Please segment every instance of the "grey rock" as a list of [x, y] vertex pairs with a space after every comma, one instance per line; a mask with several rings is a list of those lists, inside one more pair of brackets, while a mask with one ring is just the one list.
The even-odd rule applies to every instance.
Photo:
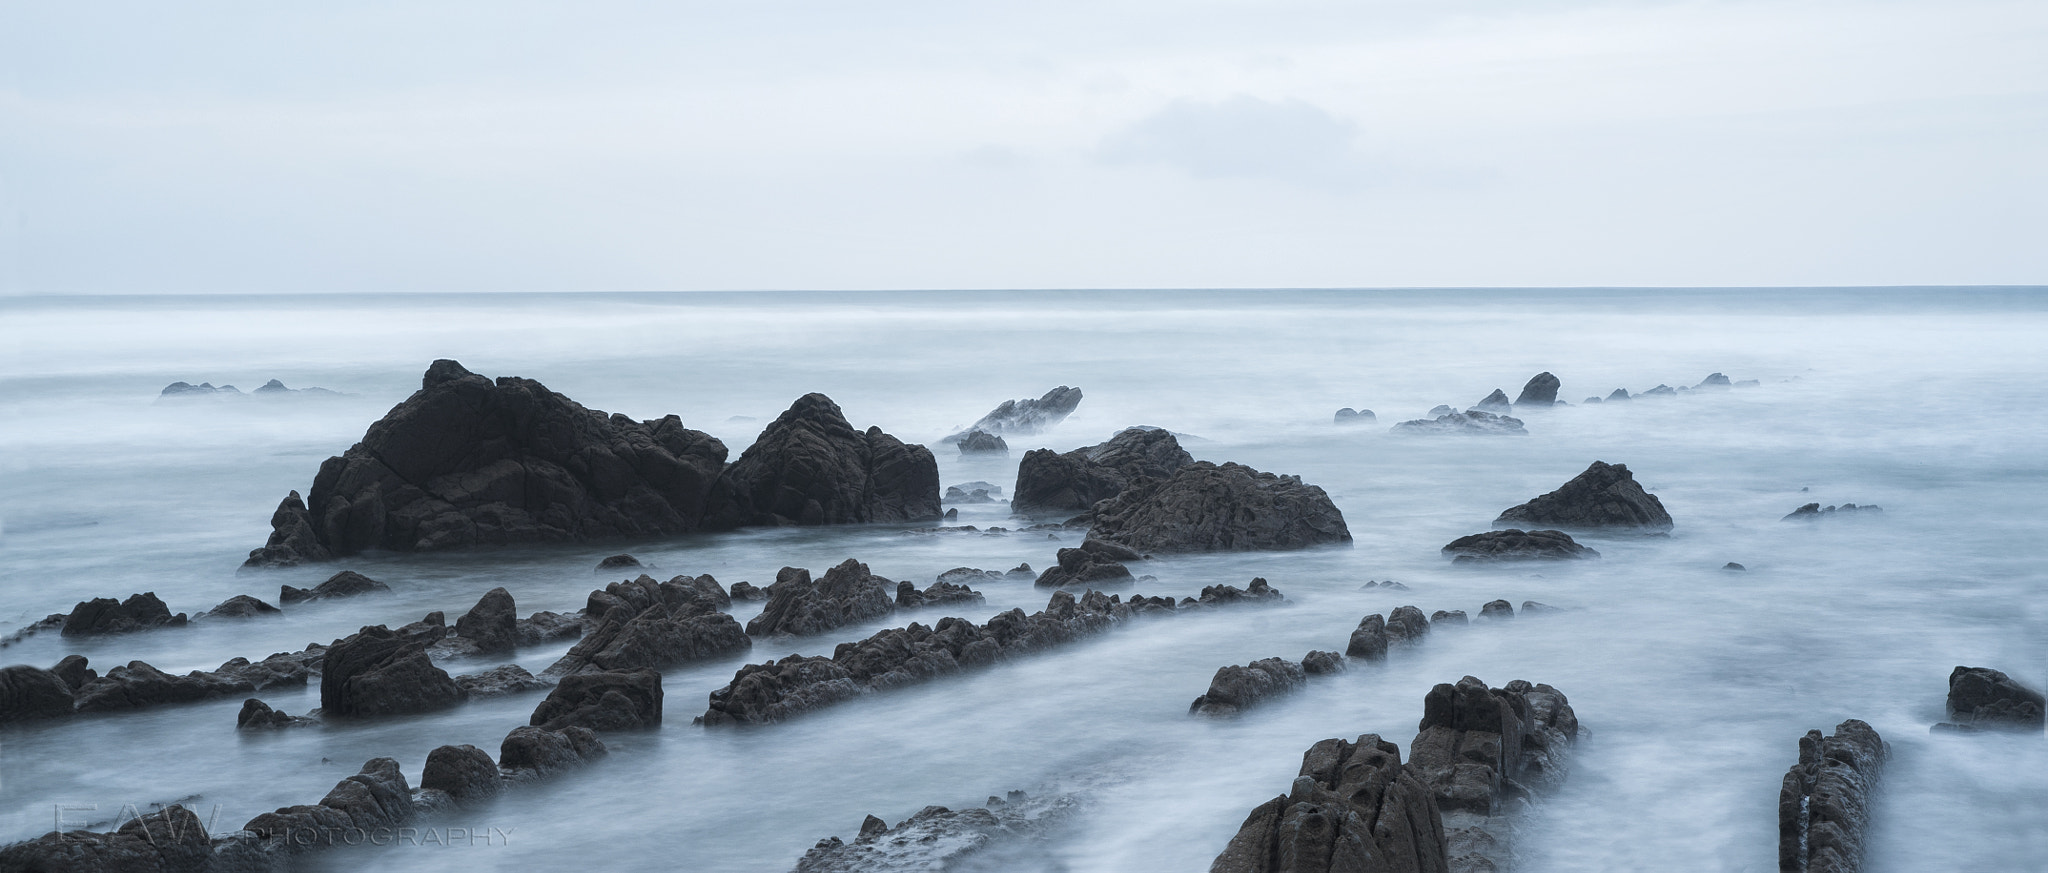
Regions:
[[1717, 372], [1709, 375], [1696, 386], [1694, 390], [1711, 389], [1725, 390], [1733, 387], [1731, 381], [1725, 374]]
[[1045, 588], [1060, 588], [1072, 586], [1086, 586], [1103, 587], [1134, 582], [1133, 576], [1123, 561], [1140, 559], [1135, 552], [1115, 544], [1091, 539], [1078, 548], [1061, 548], [1056, 554], [1056, 563], [1036, 578], [1035, 586]]
[[1782, 783], [1779, 801], [1779, 870], [1812, 873], [1854, 873], [1861, 870], [1870, 829], [1871, 809], [1885, 762], [1889, 757], [1889, 747], [1871, 726], [1857, 719], [1841, 722], [1834, 735], [1825, 737], [1815, 729], [1800, 739], [1798, 762], [1790, 768]]
[[164, 603], [152, 591], [132, 595], [123, 602], [110, 598], [98, 598], [77, 603], [64, 621], [61, 632], [62, 636], [82, 636], [121, 633], [166, 626], [183, 626], [189, 621], [185, 613], [172, 614]]
[[465, 692], [446, 671], [432, 664], [425, 650], [431, 639], [394, 632], [381, 625], [363, 627], [358, 633], [334, 642], [323, 655], [321, 674], [321, 708], [326, 715], [338, 717], [379, 716], [427, 712], [455, 705], [467, 698]]
[[148, 873], [155, 870], [170, 873], [198, 873], [207, 869], [212, 857], [213, 844], [199, 816], [182, 805], [173, 804], [158, 812], [147, 813], [128, 820], [111, 833], [85, 831], [51, 832], [37, 839], [0, 847], [0, 869], [25, 873], [89, 873], [93, 871]]
[[1245, 589], [1225, 584], [1204, 586], [1194, 604], [1203, 607], [1245, 603], [1277, 603], [1285, 600], [1285, 596], [1274, 588], [1263, 577], [1254, 577]]
[[1808, 503], [1782, 518], [1781, 521], [1816, 521], [1826, 519], [1857, 517], [1872, 517], [1882, 514], [1882, 509], [1874, 505], [1859, 505], [1851, 503], [1835, 506], [1831, 505], [1824, 507], [1818, 503]]
[[1425, 696], [1424, 715], [1412, 745], [1408, 771], [1429, 790], [1441, 812], [1446, 851], [1451, 870], [1497, 870], [1512, 864], [1517, 819], [1531, 797], [1555, 792], [1567, 779], [1569, 754], [1579, 734], [1577, 719], [1564, 695], [1552, 687], [1518, 680], [1495, 690], [1469, 675], [1454, 684], [1439, 684]]
[[[941, 497], [942, 504], [958, 504], [977, 505], [992, 504], [998, 502], [987, 490], [977, 488], [971, 491], [963, 490], [960, 486], [950, 486]], [[957, 518], [956, 511], [953, 517]]]
[[236, 595], [200, 615], [211, 618], [242, 618], [281, 613], [280, 609], [249, 595]]
[[895, 602], [898, 609], [933, 607], [985, 603], [985, 597], [964, 584], [956, 584], [940, 579], [920, 592], [911, 581], [899, 581]]
[[743, 580], [733, 584], [729, 591], [729, 595], [734, 601], [757, 602], [765, 602], [768, 598], [768, 591]]
[[1666, 532], [1673, 527], [1672, 519], [1657, 497], [1643, 489], [1625, 465], [1595, 461], [1584, 471], [1556, 490], [1504, 511], [1492, 523], [1497, 528], [1586, 530], [1593, 529]]
[[1376, 417], [1373, 411], [1369, 409], [1354, 410], [1348, 407], [1340, 409], [1335, 413], [1333, 423], [1337, 425], [1359, 425], [1376, 423]]
[[630, 673], [616, 672], [583, 673], [565, 676], [531, 716], [530, 724], [546, 730], [556, 731], [576, 726], [598, 731], [630, 730], [659, 727], [662, 717], [662, 691], [660, 674], [652, 670], [641, 670]]
[[1469, 410], [1468, 414], [1473, 411], [1503, 415], [1511, 411], [1512, 405], [1509, 399], [1501, 389], [1496, 389]]
[[1448, 412], [1431, 418], [1400, 422], [1394, 426], [1393, 432], [1401, 434], [1428, 435], [1527, 435], [1521, 419], [1474, 409], [1464, 413]]
[[1657, 387], [1641, 393], [1638, 397], [1668, 397], [1677, 395], [1677, 390], [1667, 385], [1659, 384]]
[[480, 598], [478, 603], [456, 621], [456, 635], [475, 643], [477, 652], [486, 654], [512, 651], [519, 644], [519, 628], [514, 599], [504, 587], [492, 589]]
[[1527, 382], [1514, 402], [1514, 407], [1524, 407], [1545, 408], [1555, 406], [1562, 381], [1547, 371], [1536, 375]]
[[1515, 612], [1511, 602], [1504, 600], [1494, 600], [1483, 605], [1479, 616], [1479, 620], [1506, 620], [1515, 618]]
[[1378, 614], [1367, 614], [1350, 635], [1346, 653], [1349, 658], [1370, 661], [1384, 660], [1389, 647], [1389, 639], [1386, 628], [1385, 618]]
[[529, 646], [566, 639], [574, 639], [583, 635], [584, 621], [580, 616], [562, 614], [549, 611], [539, 611], [517, 623], [517, 645]]
[[269, 687], [304, 686], [311, 674], [304, 659], [279, 653], [254, 664], [243, 658], [232, 659], [214, 671], [192, 671], [182, 676], [167, 674], [142, 661], [133, 661], [110, 669], [102, 676], [85, 684], [76, 691], [74, 709], [80, 713], [94, 713], [190, 702], [247, 693]]
[[1740, 563], [1734, 562], [1727, 562], [1722, 569], [1729, 571], [1746, 571], [1746, 567]]
[[236, 725], [238, 730], [265, 730], [310, 725], [315, 723], [313, 719], [297, 716], [292, 716], [274, 709], [260, 699], [248, 698], [238, 713]]
[[430, 752], [423, 767], [420, 788], [444, 791], [458, 803], [469, 803], [494, 797], [501, 792], [503, 783], [498, 766], [487, 752], [472, 745], [441, 745]]
[[454, 676], [455, 681], [468, 699], [475, 699], [509, 695], [548, 687], [548, 683], [534, 676], [524, 668], [515, 664], [506, 664], [480, 672]]
[[1301, 664], [1279, 658], [1267, 658], [1242, 666], [1221, 667], [1214, 676], [1207, 692], [1195, 700], [1190, 707], [1190, 714], [1210, 716], [1234, 715], [1263, 701], [1295, 690], [1305, 684], [1307, 673]]
[[958, 441], [974, 431], [983, 431], [992, 434], [1030, 435], [1041, 432], [1058, 424], [1071, 414], [1084, 397], [1079, 387], [1059, 386], [1037, 399], [1007, 400], [977, 421], [968, 431], [946, 438], [948, 442]]
[[280, 586], [280, 604], [288, 604], [390, 591], [388, 585], [355, 572], [345, 570], [335, 574], [312, 589], [303, 589], [288, 585]]
[[60, 678], [73, 692], [99, 677], [97, 671], [90, 668], [88, 659], [80, 655], [72, 654], [63, 658], [49, 671]]
[[1027, 452], [1020, 463], [1012, 506], [1015, 511], [1040, 513], [1088, 511], [1098, 502], [1115, 496], [1140, 483], [1164, 478], [1194, 461], [1171, 433], [1161, 429], [1132, 427], [1121, 431], [1103, 443], [1059, 454], [1042, 448]]
[[317, 804], [288, 807], [256, 816], [243, 826], [252, 839], [299, 849], [361, 843], [371, 829], [392, 827], [410, 821], [414, 813], [410, 787], [394, 759], [377, 757], [367, 762], [358, 774], [342, 780]]
[[867, 816], [853, 842], [834, 837], [820, 841], [798, 861], [794, 873], [879, 873], [883, 871], [1052, 870], [1063, 867], [1051, 837], [1059, 826], [1074, 817], [1081, 804], [1072, 795], [1050, 794], [1031, 797], [1012, 791], [1008, 800], [991, 797], [987, 806], [956, 810], [930, 805], [893, 827], [873, 815]]
[[1627, 401], [1632, 399], [1630, 394], [1623, 388], [1617, 388], [1606, 397], [1607, 402]]
[[1960, 724], [1983, 727], [2040, 732], [2044, 725], [2044, 708], [2048, 708], [2048, 700], [2041, 692], [2025, 687], [2002, 672], [1986, 667], [1956, 666], [1951, 673], [1946, 703], [1949, 718]]
[[1470, 622], [1468, 615], [1462, 610], [1439, 610], [1432, 613], [1430, 621], [1432, 630], [1439, 630], [1449, 628], [1460, 628], [1468, 626]]
[[963, 455], [1007, 455], [1009, 447], [1002, 437], [977, 429], [962, 435], [957, 444], [959, 453]]
[[69, 716], [73, 711], [73, 689], [55, 672], [27, 665], [15, 665], [0, 668], [0, 723]]
[[1325, 675], [1343, 672], [1345, 668], [1344, 657], [1335, 652], [1318, 650], [1309, 652], [1301, 662], [1303, 670], [1310, 675]]
[[1511, 529], [1485, 532], [1460, 538], [1446, 545], [1441, 552], [1455, 563], [1485, 563], [1528, 560], [1562, 560], [1600, 557], [1598, 551], [1577, 544], [1569, 535], [1557, 530], [1527, 530]]
[[1352, 541], [1342, 516], [1322, 488], [1304, 483], [1298, 476], [1275, 475], [1230, 462], [1222, 465], [1199, 461], [1181, 467], [1165, 479], [1146, 481], [1098, 505], [1089, 539], [1118, 544], [1140, 552], [1179, 552], [1289, 550]]
[[787, 567], [778, 572], [777, 581], [768, 588], [769, 598], [761, 613], [747, 623], [746, 631], [751, 637], [778, 634], [808, 635], [820, 633], [853, 623], [881, 617], [894, 611], [895, 582], [871, 573], [866, 565], [849, 558], [814, 582], [806, 569]]
[[[548, 676], [565, 676], [578, 673], [623, 672], [664, 669], [672, 665], [727, 655], [751, 648], [752, 641], [731, 615], [707, 610], [704, 601], [690, 596], [681, 586], [615, 584], [604, 591], [593, 592], [591, 614], [598, 616], [592, 629], [558, 661], [542, 673]], [[612, 592], [629, 593], [640, 592], [629, 601]]]
[[512, 730], [501, 743], [498, 764], [502, 770], [516, 772], [524, 771], [533, 775], [544, 776], [603, 757], [608, 752], [605, 746], [589, 728], [573, 726], [562, 730], [551, 730], [533, 726], [521, 726]]
[[753, 525], [775, 526], [897, 522], [938, 519], [942, 514], [937, 466], [932, 453], [923, 446], [909, 445], [873, 426], [864, 432], [854, 430], [833, 400], [814, 392], [800, 398], [762, 432], [757, 441], [719, 475], [710, 498], [714, 510], [706, 515], [704, 527], [719, 529]]
[[1210, 873], [1449, 873], [1442, 818], [1428, 788], [1402, 764], [1399, 747], [1370, 733], [1350, 743], [1336, 738], [1318, 742], [1305, 753], [1302, 766], [1289, 792], [1255, 808], [1210, 867]]
[[593, 570], [598, 573], [608, 573], [623, 570], [628, 570], [640, 568], [644, 566], [635, 556], [628, 554], [619, 554], [606, 557], [599, 562]]
[[1401, 606], [1393, 610], [1387, 617], [1387, 632], [1390, 643], [1414, 643], [1422, 641], [1430, 633], [1430, 623], [1418, 607], [1411, 606]]

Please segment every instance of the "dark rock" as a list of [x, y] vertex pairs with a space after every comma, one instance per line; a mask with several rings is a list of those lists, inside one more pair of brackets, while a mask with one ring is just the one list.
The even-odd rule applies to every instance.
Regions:
[[99, 677], [98, 673], [89, 667], [88, 658], [74, 654], [65, 656], [50, 671], [62, 680], [73, 692]]
[[999, 436], [977, 429], [964, 434], [957, 443], [960, 455], [981, 454], [1008, 455], [1008, 444]]
[[27, 665], [16, 665], [0, 668], [0, 723], [67, 716], [73, 713], [73, 688], [55, 672]]
[[958, 512], [957, 508], [948, 508], [941, 518], [942, 520], [950, 522], [958, 520]]
[[1307, 674], [1301, 664], [1279, 658], [1267, 658], [1242, 666], [1221, 667], [1214, 676], [1207, 692], [1191, 704], [1190, 713], [1211, 716], [1234, 715], [1265, 700], [1297, 689], [1305, 683]]
[[2002, 672], [1984, 667], [1957, 666], [1951, 673], [1947, 701], [1948, 718], [1966, 725], [2040, 732], [2044, 725], [2044, 708], [2048, 708], [2048, 701], [2041, 692], [2025, 687]]
[[1004, 402], [979, 420], [968, 431], [946, 438], [948, 442], [957, 441], [976, 431], [984, 431], [991, 434], [1030, 435], [1054, 427], [1072, 413], [1082, 399], [1082, 390], [1077, 387], [1059, 386], [1037, 399], [1010, 400]]
[[1021, 563], [1017, 567], [1003, 574], [1005, 580], [1031, 580], [1035, 579], [1037, 574], [1033, 570], [1028, 563]]
[[459, 704], [467, 697], [464, 691], [447, 672], [432, 664], [425, 650], [431, 640], [397, 633], [381, 625], [364, 627], [357, 633], [332, 643], [323, 656], [321, 675], [321, 709], [333, 717], [376, 716], [427, 712]]
[[1493, 523], [1495, 528], [1618, 529], [1652, 532], [1669, 531], [1673, 526], [1673, 520], [1656, 496], [1645, 491], [1625, 465], [1595, 461], [1583, 472], [1556, 490], [1504, 511]]
[[1402, 764], [1398, 747], [1370, 733], [1352, 742], [1328, 738], [1310, 748], [1288, 794], [1273, 798], [1253, 811], [1210, 868], [1210, 873], [1448, 873], [1448, 865], [1442, 818], [1429, 789]]
[[765, 602], [769, 596], [766, 590], [756, 586], [745, 580], [734, 583], [730, 588], [729, 595], [732, 600], [750, 602]]
[[[990, 504], [997, 502], [988, 491], [981, 489], [975, 489], [971, 491], [964, 491], [958, 486], [950, 486], [942, 497], [942, 503], [952, 503], [973, 505]], [[952, 517], [957, 519], [957, 513], [952, 510], [947, 510], [954, 513]]]
[[661, 675], [653, 670], [641, 670], [632, 673], [612, 672], [584, 673], [566, 676], [532, 714], [529, 724], [552, 731], [578, 726], [598, 731], [632, 730], [660, 726], [662, 715]]
[[1028, 797], [1013, 791], [1009, 800], [992, 797], [986, 807], [953, 810], [940, 806], [928, 806], [892, 828], [875, 816], [867, 815], [856, 838], [850, 843], [834, 836], [820, 841], [799, 860], [793, 873], [880, 873], [886, 871], [1019, 870], [1063, 870], [1051, 833], [1080, 809], [1080, 802], [1071, 795], [1057, 794]]
[[1391, 643], [1414, 643], [1422, 641], [1430, 633], [1430, 622], [1418, 608], [1413, 606], [1401, 606], [1392, 611], [1387, 617], [1387, 635]]
[[1170, 431], [1138, 427], [1124, 429], [1103, 443], [1059, 454], [1043, 448], [1027, 452], [1021, 461], [1012, 506], [1018, 512], [1071, 512], [1088, 510], [1098, 502], [1117, 495], [1142, 482], [1162, 479], [1194, 461]]
[[1301, 662], [1304, 672], [1310, 675], [1325, 675], [1343, 672], [1345, 665], [1343, 657], [1335, 652], [1318, 650], [1309, 652]]
[[1729, 562], [1723, 565], [1723, 570], [1734, 571], [1746, 571], [1746, 567], [1739, 563], [1733, 562]]
[[1343, 518], [1322, 488], [1304, 483], [1298, 476], [1274, 475], [1233, 463], [1196, 462], [1183, 466], [1164, 479], [1144, 482], [1097, 506], [1095, 525], [1088, 538], [1118, 544], [1142, 552], [1177, 552], [1285, 550], [1352, 541]]
[[548, 683], [535, 677], [523, 667], [515, 664], [506, 664], [481, 672], [454, 676], [455, 681], [467, 698], [474, 699], [508, 695], [548, 687]]
[[1384, 617], [1378, 614], [1369, 614], [1363, 618], [1358, 626], [1350, 635], [1346, 653], [1349, 658], [1371, 661], [1384, 660], [1388, 651], [1389, 641]]
[[531, 726], [522, 726], [512, 730], [501, 743], [498, 766], [507, 771], [528, 771], [535, 775], [543, 776], [602, 757], [608, 750], [590, 729], [573, 726], [560, 731]]
[[1623, 388], [1617, 388], [1606, 397], [1606, 402], [1627, 401], [1632, 399], [1630, 394]]
[[893, 611], [895, 583], [870, 572], [866, 565], [850, 558], [814, 582], [807, 570], [787, 566], [778, 572], [777, 580], [768, 589], [769, 599], [762, 612], [749, 622], [746, 629], [750, 637], [777, 634], [806, 635], [820, 633], [853, 623], [881, 617]]
[[1453, 870], [1506, 870], [1514, 856], [1515, 818], [1533, 794], [1548, 794], [1560, 788], [1568, 775], [1567, 759], [1579, 733], [1576, 717], [1564, 695], [1552, 687], [1518, 680], [1501, 689], [1492, 689], [1469, 675], [1454, 685], [1441, 683], [1425, 696], [1424, 715], [1412, 745], [1407, 771], [1428, 788], [1441, 812], [1445, 846]]
[[1225, 584], [1206, 586], [1202, 589], [1196, 603], [1202, 606], [1215, 606], [1242, 603], [1273, 603], [1285, 600], [1284, 594], [1270, 587], [1269, 583], [1263, 577], [1255, 577], [1244, 590]]
[[456, 635], [475, 643], [477, 652], [485, 654], [512, 651], [519, 642], [518, 621], [514, 599], [504, 587], [490, 589], [467, 613], [456, 620]]
[[1378, 589], [1404, 591], [1411, 590], [1405, 584], [1391, 580], [1382, 581], [1370, 580], [1363, 585], [1358, 590], [1369, 590]]
[[1405, 434], [1527, 435], [1522, 420], [1475, 409], [1464, 413], [1450, 412], [1428, 419], [1405, 421], [1394, 426], [1393, 432]]
[[1512, 405], [1509, 399], [1501, 389], [1496, 389], [1466, 412], [1470, 413], [1474, 411], [1503, 415], [1511, 411]]
[[1494, 600], [1483, 605], [1479, 616], [1479, 620], [1505, 620], [1515, 618], [1515, 613], [1512, 604], [1505, 600]]
[[66, 618], [61, 631], [63, 636], [81, 636], [120, 633], [165, 626], [184, 626], [188, 617], [182, 613], [173, 615], [165, 604], [151, 591], [132, 595], [124, 602], [110, 598], [98, 598], [78, 603]]
[[243, 730], [258, 730], [282, 728], [314, 724], [313, 720], [309, 718], [294, 716], [275, 710], [259, 699], [249, 698], [244, 703], [237, 717], [237, 728]]
[[1134, 552], [1112, 543], [1101, 542], [1090, 538], [1078, 548], [1062, 548], [1056, 553], [1057, 559], [1055, 566], [1048, 568], [1034, 580], [1037, 587], [1052, 588], [1074, 586], [1106, 586], [1134, 582], [1131, 572], [1121, 561], [1137, 559]]
[[388, 585], [355, 572], [346, 570], [335, 574], [310, 590], [298, 588], [288, 585], [281, 586], [280, 603], [286, 604], [359, 595], [390, 590]]
[[527, 646], [580, 637], [583, 632], [584, 623], [581, 617], [574, 615], [566, 615], [548, 611], [541, 611], [517, 622], [517, 638], [519, 646]]
[[[547, 676], [564, 676], [578, 673], [623, 672], [664, 669], [670, 665], [726, 655], [748, 649], [753, 644], [736, 620], [724, 612], [706, 611], [702, 600], [687, 597], [678, 585], [614, 586], [591, 595], [594, 606], [608, 596], [613, 605], [589, 611], [600, 616], [595, 627], [543, 674]], [[642, 594], [630, 601], [611, 595], [612, 591], [630, 593], [636, 586]]]
[[[277, 843], [291, 847], [353, 845], [364, 843], [373, 829], [388, 828], [410, 821], [414, 812], [410, 788], [394, 759], [378, 757], [367, 762], [359, 773], [341, 781], [316, 805], [294, 806], [259, 815], [243, 826], [257, 840]], [[319, 838], [311, 843], [300, 841], [305, 835]]]
[[280, 609], [249, 595], [236, 595], [202, 614], [207, 617], [234, 618], [242, 618], [281, 613]]
[[1371, 424], [1376, 422], [1376, 417], [1372, 410], [1368, 409], [1354, 410], [1346, 406], [1335, 413], [1334, 424], [1341, 425], [1355, 425]]
[[1469, 625], [1470, 621], [1468, 615], [1462, 610], [1439, 610], [1432, 613], [1430, 621], [1432, 630], [1438, 630], [1448, 628], [1461, 628]]
[[936, 577], [936, 581], [956, 585], [969, 585], [977, 583], [1002, 582], [1006, 580], [1005, 574], [995, 571], [986, 571], [975, 568], [959, 567], [941, 573]]
[[915, 521], [941, 517], [938, 471], [932, 452], [922, 446], [908, 445], [872, 426], [864, 433], [852, 428], [837, 405], [822, 393], [804, 395], [764, 430], [757, 440], [718, 477], [711, 499], [714, 509], [706, 518], [704, 526], [717, 529], [754, 525], [783, 526]]
[[1563, 609], [1534, 601], [1524, 601], [1520, 608], [1520, 614], [1524, 617], [1538, 615], [1562, 613]]
[[208, 868], [213, 852], [212, 842], [199, 816], [182, 805], [173, 804], [157, 812], [147, 813], [128, 820], [110, 834], [89, 831], [51, 832], [37, 839], [0, 847], [0, 870], [36, 873], [88, 873], [94, 871], [149, 873], [198, 873]]
[[1728, 389], [1732, 387], [1731, 379], [1721, 373], [1717, 372], [1709, 375], [1696, 386], [1694, 390], [1707, 389]]
[[1427, 417], [1434, 418], [1455, 413], [1458, 411], [1448, 405], [1440, 404], [1432, 409], [1427, 413]]
[[603, 573], [640, 568], [644, 566], [637, 558], [629, 554], [619, 554], [604, 558], [594, 567], [594, 572]]
[[1814, 521], [1823, 519], [1844, 518], [1855, 516], [1874, 516], [1882, 513], [1882, 509], [1874, 505], [1859, 505], [1851, 503], [1835, 506], [1822, 507], [1820, 503], [1809, 503], [1784, 516], [1780, 521]]
[[445, 792], [459, 804], [486, 799], [496, 795], [503, 789], [499, 769], [489, 753], [472, 745], [441, 745], [430, 752], [422, 770], [420, 788]]
[[167, 674], [142, 661], [135, 661], [110, 669], [102, 676], [85, 684], [75, 694], [75, 710], [80, 713], [113, 711], [203, 700], [248, 693], [270, 687], [304, 686], [312, 674], [304, 659], [279, 653], [254, 664], [243, 658], [232, 659], [213, 672], [193, 671], [183, 676]]
[[1819, 730], [1811, 730], [1799, 741], [1799, 759], [1783, 779], [1779, 801], [1779, 870], [1812, 873], [1854, 873], [1861, 870], [1875, 792], [1889, 753], [1888, 745], [1867, 723], [1852, 719], [1839, 724], [1834, 735], [1824, 738]]
[[1554, 530], [1539, 530], [1525, 531], [1510, 528], [1466, 536], [1448, 543], [1441, 551], [1455, 563], [1492, 562], [1523, 560], [1556, 560], [1600, 557], [1599, 553], [1591, 548], [1580, 546], [1567, 534]]
[[941, 579], [920, 592], [913, 583], [906, 580], [898, 583], [896, 606], [900, 609], [985, 603], [985, 597], [964, 584], [954, 584]]
[[413, 552], [491, 544], [562, 542], [682, 533], [697, 529], [706, 513], [706, 498], [726, 459], [726, 448], [711, 436], [684, 428], [675, 416], [645, 423], [590, 410], [532, 380], [506, 376], [494, 382], [443, 359], [428, 368], [421, 389], [370, 427], [357, 445], [323, 463], [302, 511], [288, 498], [274, 517], [271, 542], [252, 553], [245, 567], [276, 566], [348, 556], [372, 549]]
[[1516, 407], [1531, 407], [1542, 408], [1555, 406], [1562, 381], [1548, 371], [1537, 374], [1528, 381], [1513, 404]]

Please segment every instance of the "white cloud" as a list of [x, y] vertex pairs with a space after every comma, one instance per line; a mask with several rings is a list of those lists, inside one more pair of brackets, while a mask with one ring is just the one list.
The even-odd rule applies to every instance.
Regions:
[[1270, 101], [1242, 94], [1218, 101], [1177, 100], [1106, 139], [1098, 154], [1109, 163], [1152, 163], [1173, 167], [1199, 178], [1269, 178], [1311, 186], [1349, 187], [1356, 182], [1355, 125], [1301, 100]]

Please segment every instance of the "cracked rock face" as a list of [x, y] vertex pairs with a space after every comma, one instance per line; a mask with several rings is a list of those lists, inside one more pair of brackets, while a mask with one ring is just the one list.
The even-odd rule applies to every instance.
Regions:
[[1287, 550], [1352, 541], [1342, 516], [1322, 488], [1304, 483], [1298, 476], [1275, 475], [1234, 463], [1216, 464], [1198, 461], [1177, 469], [1170, 477], [1141, 484], [1097, 506], [1095, 524], [1088, 538], [1114, 543], [1143, 553], [1229, 551]]
[[1625, 465], [1595, 461], [1583, 472], [1556, 490], [1504, 511], [1493, 523], [1495, 528], [1550, 529], [1611, 529], [1659, 532], [1671, 530], [1674, 522], [1657, 497], [1643, 489]]
[[1309, 749], [1290, 791], [1256, 807], [1210, 868], [1211, 873], [1448, 873], [1443, 823], [1429, 789], [1403, 766], [1397, 745], [1370, 733], [1353, 742], [1326, 738]]
[[1780, 839], [1780, 870], [1808, 873], [1854, 873], [1861, 870], [1875, 790], [1889, 753], [1888, 746], [1869, 724], [1852, 719], [1839, 724], [1834, 735], [1825, 737], [1817, 730], [1810, 731], [1799, 741], [1799, 759], [1783, 779], [1779, 803]]
[[704, 525], [717, 530], [751, 525], [780, 526], [915, 521], [941, 517], [939, 480], [935, 458], [926, 447], [907, 444], [873, 426], [864, 432], [853, 429], [835, 403], [820, 393], [805, 394], [764, 430], [755, 443], [719, 476], [711, 497], [713, 508]]
[[1194, 461], [1171, 433], [1159, 428], [1127, 428], [1103, 443], [1059, 454], [1042, 448], [1027, 452], [1020, 463], [1012, 507], [1019, 512], [1085, 512], [1101, 500], [1111, 498], [1142, 482], [1164, 478]]
[[1562, 560], [1600, 557], [1598, 551], [1580, 545], [1568, 535], [1560, 531], [1507, 529], [1491, 531], [1459, 538], [1446, 545], [1441, 552], [1455, 563], [1487, 563], [1524, 560]]

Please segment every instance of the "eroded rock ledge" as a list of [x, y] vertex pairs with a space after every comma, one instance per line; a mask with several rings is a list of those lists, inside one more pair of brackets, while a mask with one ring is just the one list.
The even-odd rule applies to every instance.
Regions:
[[1779, 864], [1783, 873], [1855, 873], [1861, 869], [1875, 791], [1889, 753], [1888, 746], [1869, 724], [1852, 718], [1839, 724], [1834, 735], [1825, 737], [1817, 730], [1810, 731], [1799, 741], [1799, 758], [1784, 778], [1779, 800]]

